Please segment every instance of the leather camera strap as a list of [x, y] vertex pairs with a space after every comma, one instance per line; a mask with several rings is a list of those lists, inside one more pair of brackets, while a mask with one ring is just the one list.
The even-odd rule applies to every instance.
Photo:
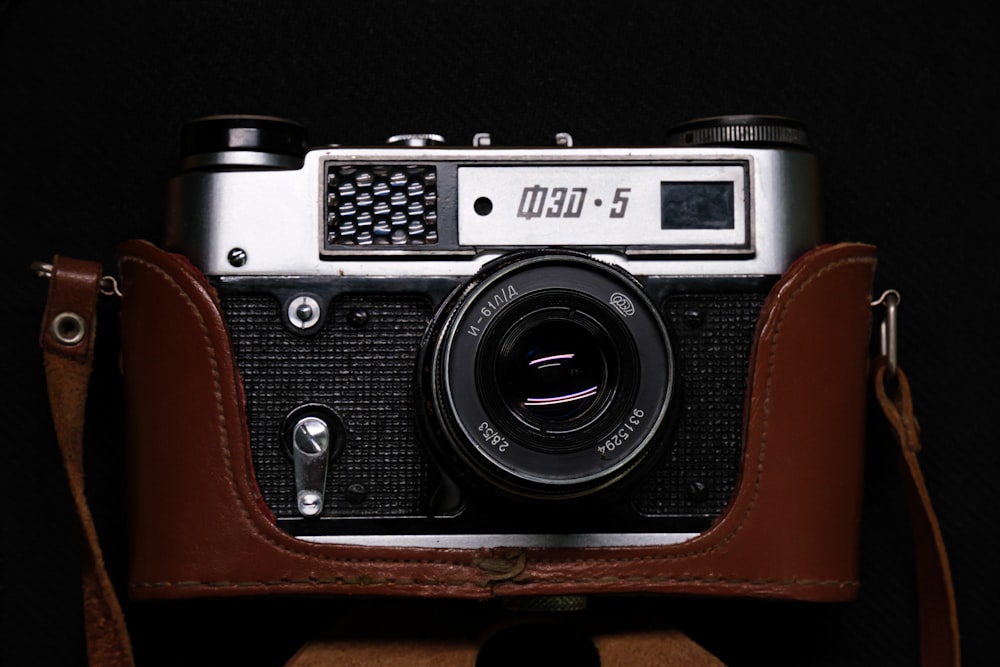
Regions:
[[[961, 664], [957, 610], [949, 561], [940, 527], [927, 490], [917, 456], [922, 447], [919, 437], [919, 426], [914, 414], [909, 383], [901, 368], [894, 368], [893, 377], [889, 377], [885, 357], [880, 357], [876, 362], [873, 375], [874, 389], [879, 403], [892, 429], [899, 447], [901, 475], [909, 511], [914, 547], [918, 592], [920, 645], [922, 664], [928, 666], [957, 666]], [[891, 396], [888, 389], [889, 384], [895, 385]]]
[[107, 572], [93, 519], [84, 493], [83, 444], [85, 408], [93, 361], [97, 319], [96, 306], [101, 286], [101, 266], [96, 263], [57, 256], [46, 272], [50, 274], [49, 292], [40, 335], [50, 405], [56, 433], [82, 534], [81, 565], [85, 630], [89, 664], [111, 667], [126, 667], [134, 664], [131, 645], [121, 606]]
[[[39, 273], [51, 277], [40, 337], [52, 416], [82, 534], [81, 567], [87, 650], [90, 665], [105, 667], [132, 667], [135, 663], [124, 615], [105, 566], [97, 534], [84, 491], [83, 440], [86, 399], [93, 361], [96, 330], [96, 303], [102, 287], [101, 267], [97, 263], [58, 256]], [[874, 363], [873, 381], [877, 399], [899, 443], [900, 465], [911, 521], [917, 577], [921, 654], [923, 667], [957, 667], [961, 663], [957, 611], [948, 557], [940, 529], [917, 458], [921, 446], [908, 380], [897, 366], [888, 377], [885, 358], [880, 356]], [[370, 643], [354, 643], [348, 636], [342, 640], [319, 639], [310, 643], [288, 664], [297, 667], [324, 664], [334, 658], [353, 665], [366, 656], [372, 658]], [[706, 664], [720, 664], [695, 642], [673, 628], [665, 628], [649, 646], [681, 656], [698, 656]], [[643, 652], [630, 650], [631, 644], [618, 648], [622, 659], [631, 656], [642, 661]], [[468, 654], [451, 654], [462, 664], [468, 664]], [[439, 652], [432, 663], [443, 667], [447, 662]]]

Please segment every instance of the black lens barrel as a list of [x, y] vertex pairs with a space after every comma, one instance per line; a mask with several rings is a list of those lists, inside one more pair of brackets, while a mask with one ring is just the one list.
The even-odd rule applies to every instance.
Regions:
[[588, 497], [602, 490], [619, 487], [639, 469], [658, 459], [676, 394], [673, 344], [660, 316], [638, 281], [622, 270], [574, 251], [521, 251], [489, 265], [443, 304], [424, 342], [423, 385], [429, 408], [427, 423], [433, 453], [459, 478], [479, 488], [518, 499], [559, 499]]

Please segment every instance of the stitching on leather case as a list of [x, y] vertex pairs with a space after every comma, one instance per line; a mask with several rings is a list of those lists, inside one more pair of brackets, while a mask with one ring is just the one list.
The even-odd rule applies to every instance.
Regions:
[[[215, 588], [245, 588], [281, 586], [337, 586], [341, 585], [356, 586], [387, 585], [392, 587], [411, 586], [423, 587], [430, 585], [440, 586], [457, 585], [464, 586], [472, 582], [465, 579], [448, 580], [444, 579], [420, 580], [409, 578], [369, 577], [364, 575], [356, 577], [307, 578], [299, 579], [224, 581], [136, 582], [130, 587], [152, 589], [177, 587], [182, 588], [204, 587]], [[574, 584], [605, 583], [625, 580], [632, 581], [639, 580], [654, 583], [689, 583], [764, 586], [813, 586], [847, 588], [859, 587], [859, 582], [851, 580], [831, 580], [791, 579], [783, 580], [672, 575], [643, 577], [635, 576], [626, 577], [554, 578], [545, 579], [544, 584]], [[491, 587], [497, 582], [488, 582]]]

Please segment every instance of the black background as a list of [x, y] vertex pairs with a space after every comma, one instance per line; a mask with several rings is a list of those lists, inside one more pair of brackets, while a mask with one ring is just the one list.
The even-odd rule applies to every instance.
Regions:
[[[160, 240], [165, 183], [174, 167], [180, 123], [212, 113], [258, 113], [291, 117], [308, 125], [312, 143], [378, 144], [399, 131], [439, 132], [455, 144], [468, 144], [475, 132], [491, 132], [495, 144], [549, 144], [557, 131], [570, 132], [578, 145], [662, 144], [671, 124], [720, 113], [777, 113], [804, 120], [823, 168], [827, 240], [871, 242], [880, 248], [876, 290], [893, 287], [902, 292], [900, 356], [912, 384], [925, 447], [921, 460], [952, 559], [966, 665], [980, 665], [997, 655], [997, 471], [997, 218], [995, 24], [983, 3], [753, 2], [694, 1], [536, 2], [54, 2], [6, 2], [0, 11], [0, 210], [3, 281], [2, 522], [2, 664], [80, 664], [84, 660], [73, 513], [49, 419], [37, 338], [46, 285], [27, 270], [30, 262], [60, 254], [101, 261], [113, 273], [117, 243], [135, 237]], [[907, 524], [887, 430], [871, 412], [859, 601], [835, 605], [657, 598], [627, 601], [611, 613], [664, 614], [730, 664], [916, 665], [915, 595]], [[244, 600], [124, 604], [140, 664], [279, 664], [315, 629], [354, 603], [349, 600]], [[124, 482], [113, 300], [102, 302], [102, 326], [87, 433], [87, 484], [112, 577], [121, 587], [125, 569]]]

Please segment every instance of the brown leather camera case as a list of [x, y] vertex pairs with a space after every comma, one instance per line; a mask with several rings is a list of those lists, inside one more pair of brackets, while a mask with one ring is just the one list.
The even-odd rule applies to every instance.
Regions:
[[742, 475], [729, 508], [708, 531], [685, 543], [666, 546], [560, 549], [538, 548], [464, 549], [320, 545], [297, 540], [277, 528], [256, 487], [244, 411], [245, 399], [216, 295], [204, 276], [185, 259], [141, 240], [123, 244], [119, 257], [124, 286], [121, 321], [127, 407], [130, 505], [130, 595], [135, 599], [298, 594], [350, 594], [468, 598], [527, 595], [664, 593], [764, 597], [833, 601], [851, 599], [857, 595], [865, 415], [875, 248], [859, 244], [824, 245], [799, 259], [773, 288], [762, 310], [750, 363]]

